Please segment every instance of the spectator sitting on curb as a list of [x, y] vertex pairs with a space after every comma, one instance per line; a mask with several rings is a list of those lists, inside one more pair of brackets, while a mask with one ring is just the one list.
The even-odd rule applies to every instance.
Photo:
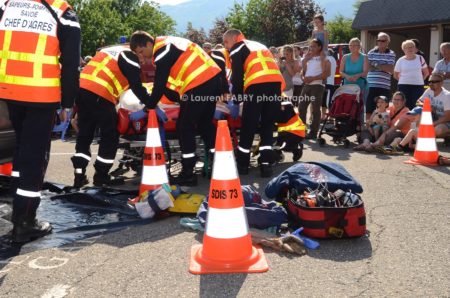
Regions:
[[375, 139], [370, 135], [370, 132], [366, 129], [361, 132], [362, 143], [354, 148], [354, 150], [359, 151], [363, 151], [372, 152], [376, 147], [383, 146], [389, 144], [396, 138], [403, 137], [407, 134], [410, 129], [410, 117], [406, 115], [409, 110], [405, 105], [406, 101], [405, 95], [402, 92], [398, 91], [394, 93], [392, 101], [392, 105], [389, 109], [389, 113], [391, 121], [391, 125], [389, 129], [380, 136], [379, 139], [372, 143], [370, 142]]
[[435, 128], [436, 137], [445, 137], [449, 135], [450, 131], [450, 92], [442, 87], [443, 83], [443, 77], [439, 74], [432, 74], [429, 81], [430, 88], [426, 90], [419, 100], [419, 105], [423, 102], [425, 98], [429, 98], [431, 106], [433, 118], [433, 124]]
[[416, 107], [411, 111], [406, 114], [413, 117], [411, 124], [411, 128], [402, 140], [402, 138], [396, 138], [390, 145], [383, 148], [383, 152], [386, 154], [391, 154], [407, 152], [414, 150], [415, 146], [415, 142], [417, 138], [418, 134], [418, 128], [420, 123], [420, 119], [422, 111], [422, 107]]
[[389, 113], [386, 109], [389, 107], [389, 103], [388, 99], [384, 96], [379, 96], [375, 99], [376, 101], [377, 108], [371, 116], [369, 123], [369, 132], [373, 135], [375, 139], [378, 139], [383, 132], [388, 130], [390, 126], [390, 120]]

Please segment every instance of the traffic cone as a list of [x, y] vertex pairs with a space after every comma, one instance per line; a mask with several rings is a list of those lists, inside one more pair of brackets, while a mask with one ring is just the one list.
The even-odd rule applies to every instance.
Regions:
[[431, 111], [430, 99], [425, 97], [421, 118], [417, 140], [414, 153], [414, 157], [404, 163], [418, 165], [435, 166], [438, 164], [438, 160], [439, 154], [437, 148], [436, 140]]
[[12, 172], [12, 163], [7, 163], [3, 164], [0, 164], [0, 175], [11, 176]]
[[191, 250], [189, 271], [194, 274], [230, 273], [249, 273], [266, 272], [269, 268], [263, 252], [261, 248], [252, 246], [252, 240], [249, 231], [240, 182], [236, 167], [228, 125], [226, 120], [218, 121], [213, 172], [210, 187], [208, 203], [209, 204], [205, 232], [202, 245], [194, 245]]
[[141, 196], [144, 192], [154, 190], [158, 188], [163, 184], [168, 183], [168, 179], [163, 148], [162, 148], [156, 113], [154, 109], [149, 110], [147, 130], [146, 145], [143, 157], [143, 166], [141, 182], [139, 192], [139, 196], [128, 201], [133, 204], [134, 204], [141, 200], [145, 196]]

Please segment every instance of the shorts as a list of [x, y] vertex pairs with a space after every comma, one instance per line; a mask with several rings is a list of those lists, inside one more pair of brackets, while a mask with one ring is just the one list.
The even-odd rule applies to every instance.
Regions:
[[395, 140], [393, 139], [399, 138], [403, 138], [406, 136], [399, 130], [397, 130], [390, 133], [387, 133], [385, 139], [384, 145], [389, 145]]

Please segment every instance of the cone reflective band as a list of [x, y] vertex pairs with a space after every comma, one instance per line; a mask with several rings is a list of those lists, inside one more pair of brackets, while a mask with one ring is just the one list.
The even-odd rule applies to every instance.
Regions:
[[140, 187], [139, 194], [141, 194], [145, 191], [149, 190], [153, 190], [159, 187], [164, 183], [168, 183], [168, 179], [166, 169], [164, 153], [161, 143], [161, 140], [159, 132], [157, 119], [155, 110], [149, 110], [147, 131], [146, 144], [143, 157], [143, 164], [142, 181]]
[[0, 175], [11, 176], [12, 174], [12, 163], [6, 163], [4, 164], [0, 164]]
[[407, 161], [404, 162], [408, 164], [434, 166], [438, 164], [437, 162], [439, 155], [437, 148], [435, 134], [435, 129], [433, 123], [432, 117], [430, 100], [429, 98], [425, 98], [422, 112], [421, 116], [419, 129], [414, 153], [414, 157]]
[[231, 273], [251, 273], [264, 272], [268, 270], [268, 265], [262, 249], [252, 246], [252, 242], [248, 227], [240, 181], [237, 171], [227, 122], [223, 120], [218, 122], [213, 170], [209, 194], [206, 227], [202, 245], [194, 245], [191, 250], [189, 271], [194, 274]]

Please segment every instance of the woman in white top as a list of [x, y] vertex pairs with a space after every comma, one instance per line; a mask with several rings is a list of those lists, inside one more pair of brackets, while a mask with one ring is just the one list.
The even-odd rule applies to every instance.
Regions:
[[310, 43], [309, 51], [302, 61], [303, 74], [302, 78], [304, 85], [301, 95], [299, 105], [299, 113], [302, 120], [306, 123], [306, 116], [309, 104], [312, 103], [312, 116], [310, 130], [306, 138], [312, 139], [316, 140], [321, 118], [321, 108], [322, 98], [325, 87], [324, 82], [330, 74], [330, 63], [322, 53], [322, 42], [317, 39], [313, 39]]
[[424, 80], [429, 74], [428, 66], [422, 56], [416, 54], [417, 50], [415, 44], [412, 40], [407, 40], [402, 43], [402, 50], [404, 51], [405, 55], [396, 62], [394, 70], [394, 78], [398, 80], [398, 90], [404, 93], [407, 101], [406, 105], [409, 109], [413, 109], [415, 106], [417, 101], [424, 91]]

